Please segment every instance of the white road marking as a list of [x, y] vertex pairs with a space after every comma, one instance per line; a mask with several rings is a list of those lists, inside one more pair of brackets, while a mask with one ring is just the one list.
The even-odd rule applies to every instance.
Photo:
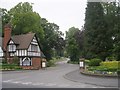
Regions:
[[34, 83], [31, 85], [44, 85], [44, 83]]
[[25, 85], [32, 84], [32, 82], [25, 82], [21, 83], [21, 84]]
[[22, 82], [20, 81], [14, 81], [16, 82], [12, 82], [10, 83], [14, 83], [17, 84]]
[[45, 84], [45, 86], [54, 86], [58, 84], [53, 83], [47, 83], [49, 84]]
[[21, 80], [26, 78], [30, 78], [27, 76], [19, 78], [17, 78], [9, 79], [12, 81], [17, 80]]
[[8, 83], [6, 82], [11, 82], [13, 80], [5, 80], [7, 81], [3, 81], [1, 82]]

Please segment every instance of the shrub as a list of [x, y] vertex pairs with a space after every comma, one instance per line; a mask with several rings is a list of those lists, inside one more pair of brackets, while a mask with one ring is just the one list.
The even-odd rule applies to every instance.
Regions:
[[108, 61], [104, 62], [101, 62], [100, 65], [108, 68], [118, 68], [118, 61]]
[[107, 57], [108, 60], [111, 61], [115, 61], [115, 59], [112, 55], [111, 57]]
[[88, 65], [91, 66], [100, 66], [100, 64], [102, 60], [98, 59], [94, 58], [96, 59], [91, 59]]
[[96, 67], [88, 67], [88, 70], [91, 71], [97, 70], [96, 69]]
[[90, 60], [85, 59], [85, 64], [88, 65], [89, 65], [90, 61]]
[[70, 60], [66, 63], [75, 64], [79, 64], [79, 62], [77, 61], [72, 61]]
[[119, 66], [118, 65], [118, 61], [107, 61], [105, 62], [101, 62], [101, 64], [99, 64], [103, 67], [105, 67], [109, 70], [107, 71], [113, 71], [111, 72], [116, 71], [117, 71]]
[[2, 68], [5, 69], [15, 69], [13, 70], [23, 69], [21, 67], [15, 64], [2, 64]]
[[55, 62], [52, 60], [51, 60], [47, 62], [47, 67], [55, 66]]
[[16, 56], [13, 57], [13, 62], [14, 64], [18, 64], [19, 62], [19, 58]]
[[7, 60], [3, 59], [2, 62], [2, 64], [7, 64]]
[[114, 72], [118, 72], [119, 74], [119, 67], [118, 69], [119, 65], [118, 67], [118, 61], [108, 61], [106, 62], [102, 62], [101, 61], [100, 66], [92, 66], [88, 68], [88, 70], [93, 71], [103, 71]]

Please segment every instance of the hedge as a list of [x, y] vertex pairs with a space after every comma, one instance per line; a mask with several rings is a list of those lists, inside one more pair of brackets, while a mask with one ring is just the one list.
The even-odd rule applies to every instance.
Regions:
[[15, 69], [13, 70], [23, 69], [21, 67], [15, 64], [2, 64], [1, 67], [3, 69]]
[[95, 70], [99, 71], [103, 71], [114, 72], [119, 71], [119, 68], [117, 67], [120, 67], [118, 64], [120, 62], [116, 61], [109, 61], [105, 62], [101, 62], [100, 65], [101, 66], [93, 66], [88, 68], [88, 70], [93, 71], [97, 71]]
[[88, 64], [90, 66], [100, 66], [100, 64], [102, 60], [95, 58], [93, 60], [92, 58]]
[[118, 61], [107, 61], [105, 62], [101, 62], [100, 65], [101, 66], [108, 68], [118, 68]]

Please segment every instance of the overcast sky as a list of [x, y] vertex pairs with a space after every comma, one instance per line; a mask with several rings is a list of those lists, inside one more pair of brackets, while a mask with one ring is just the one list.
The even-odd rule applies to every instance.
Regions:
[[81, 28], [84, 24], [85, 13], [86, 3], [87, 5], [87, 0], [0, 0], [0, 8], [6, 8], [8, 10], [15, 6], [16, 5], [20, 2], [25, 2], [34, 3], [33, 6], [34, 11], [38, 12], [42, 18], [46, 18], [49, 22], [54, 23], [56, 23], [59, 27], [60, 25], [60, 30], [64, 33], [66, 31], [71, 27], [73, 26], [77, 28], [81, 29]]

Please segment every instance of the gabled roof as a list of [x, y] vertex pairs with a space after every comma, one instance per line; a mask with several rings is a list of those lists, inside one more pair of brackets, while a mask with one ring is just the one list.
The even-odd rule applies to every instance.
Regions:
[[30, 43], [35, 35], [35, 33], [27, 33], [29, 34], [16, 35], [11, 37], [11, 38], [17, 46], [17, 49], [27, 49], [29, 47]]

